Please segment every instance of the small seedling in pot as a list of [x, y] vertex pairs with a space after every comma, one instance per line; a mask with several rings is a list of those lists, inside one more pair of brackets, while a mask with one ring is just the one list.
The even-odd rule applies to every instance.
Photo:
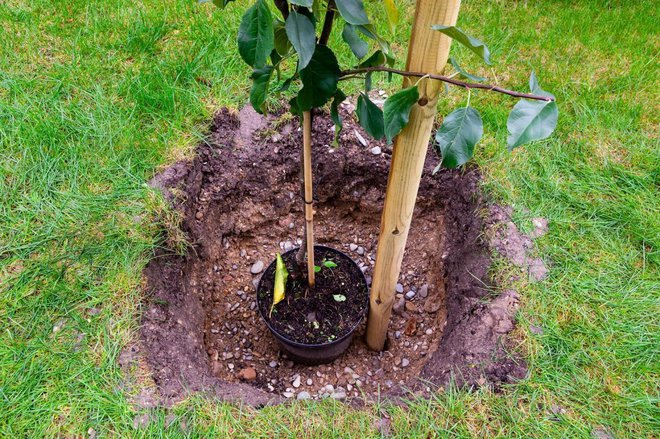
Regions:
[[319, 266], [315, 265], [314, 268], [315, 273], [320, 273], [323, 267], [331, 269], [337, 267], [337, 264], [331, 260], [324, 259], [322, 262], [322, 266]]

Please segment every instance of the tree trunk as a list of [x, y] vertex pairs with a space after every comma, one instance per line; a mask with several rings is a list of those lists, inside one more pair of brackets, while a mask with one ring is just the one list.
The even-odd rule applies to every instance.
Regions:
[[[424, 78], [419, 84], [420, 100], [411, 110], [409, 123], [397, 137], [395, 141], [382, 218], [370, 299], [370, 308], [366, 339], [367, 345], [374, 350], [382, 350], [384, 346], [399, 274], [429, 141], [437, 110], [437, 100], [442, 85], [440, 81]], [[406, 70], [439, 74], [444, 70], [448, 57], [451, 39], [440, 32], [432, 30], [431, 26], [436, 24], [455, 25], [461, 0], [417, 0], [413, 27], [409, 47]], [[417, 79], [405, 77], [403, 87], [412, 86]]]

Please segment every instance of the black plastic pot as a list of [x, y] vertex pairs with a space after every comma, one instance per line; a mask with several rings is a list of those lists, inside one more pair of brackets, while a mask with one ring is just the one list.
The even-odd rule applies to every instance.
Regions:
[[[290, 339], [285, 335], [280, 333], [271, 325], [260, 304], [259, 293], [262, 289], [264, 279], [274, 276], [276, 262], [274, 259], [267, 268], [259, 282], [257, 289], [257, 301], [259, 312], [263, 320], [270, 331], [277, 340], [282, 348], [287, 354], [289, 358], [298, 363], [309, 365], [317, 365], [331, 362], [342, 354], [349, 346], [352, 340], [354, 333], [363, 320], [367, 313], [369, 304], [369, 298], [367, 293], [365, 300], [365, 310], [362, 316], [348, 333], [337, 339], [330, 342], [318, 344], [306, 344], [297, 342]], [[349, 256], [342, 252], [332, 248], [324, 246], [316, 245], [314, 249], [329, 251], [351, 262], [350, 267], [359, 273], [358, 277], [364, 288], [368, 292], [367, 282], [363, 272], [360, 268]], [[297, 252], [299, 249], [293, 249], [283, 254], [283, 257], [288, 254]]]

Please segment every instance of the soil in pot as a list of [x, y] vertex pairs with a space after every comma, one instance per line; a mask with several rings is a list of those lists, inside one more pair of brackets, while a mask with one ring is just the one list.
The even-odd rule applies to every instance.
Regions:
[[297, 267], [295, 259], [297, 250], [288, 251], [282, 256], [290, 275], [287, 284], [285, 299], [274, 307], [272, 314], [270, 312], [273, 296], [275, 264], [271, 264], [263, 275], [257, 294], [257, 301], [261, 314], [273, 330], [290, 341], [308, 345], [316, 345], [330, 343], [343, 337], [354, 331], [365, 315], [368, 305], [368, 290], [364, 276], [359, 267], [347, 255], [327, 247], [315, 246], [315, 264], [317, 268], [315, 287], [310, 288], [306, 278]]

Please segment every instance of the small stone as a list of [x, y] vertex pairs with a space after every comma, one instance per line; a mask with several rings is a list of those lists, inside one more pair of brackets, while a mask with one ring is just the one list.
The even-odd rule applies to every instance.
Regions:
[[338, 400], [342, 400], [346, 399], [347, 396], [345, 391], [341, 390], [336, 390], [338, 391], [333, 392], [331, 396], [332, 399]]
[[288, 252], [289, 251], [293, 250], [295, 248], [294, 244], [290, 241], [286, 241], [284, 244], [284, 250]]
[[354, 135], [361, 145], [366, 147], [368, 144], [365, 138], [356, 130], [354, 130]]
[[432, 335], [433, 331], [430, 327], [429, 330], [428, 328], [425, 332], [426, 335]]
[[356, 251], [360, 255], [364, 255], [365, 251], [363, 247], [359, 246]]
[[408, 299], [409, 300], [414, 298], [416, 294], [416, 293], [412, 291], [408, 291], [405, 295], [406, 299]]
[[592, 437], [596, 438], [597, 439], [614, 439], [614, 437], [611, 433], [606, 430], [602, 428], [595, 428], [591, 433]]
[[253, 367], [249, 367], [241, 370], [238, 375], [240, 379], [242, 379], [248, 381], [252, 381], [256, 379], [257, 375], [256, 371]]
[[351, 243], [349, 246], [350, 250], [352, 251], [356, 251], [358, 247], [357, 244]]
[[416, 305], [414, 303], [410, 302], [406, 302], [405, 305], [405, 310], [409, 312], [413, 313], [417, 311]]
[[311, 397], [310, 393], [306, 391], [301, 391], [303, 392], [298, 393], [297, 398], [299, 400], [307, 400], [311, 398]]
[[313, 385], [313, 380], [310, 378], [309, 377], [306, 381], [306, 384], [309, 386]]
[[536, 335], [541, 335], [544, 333], [543, 328], [540, 327], [535, 325], [530, 325], [529, 329], [531, 330], [529, 331]]
[[402, 314], [403, 311], [406, 304], [405, 300], [402, 296], [393, 306], [393, 311], [397, 314]]
[[344, 368], [344, 373], [351, 375], [354, 374], [354, 370], [348, 366]]
[[419, 296], [423, 298], [426, 298], [428, 295], [429, 284], [424, 284], [420, 289], [419, 292]]
[[403, 293], [403, 285], [399, 283], [397, 283], [395, 288], [397, 293]]
[[410, 364], [410, 362], [407, 358], [403, 358], [401, 362], [401, 366], [405, 368], [406, 367]]
[[198, 211], [195, 216], [197, 218], [195, 219], [201, 220], [203, 217], [203, 213], [200, 211]]
[[260, 260], [257, 260], [252, 266], [250, 270], [251, 273], [255, 275], [261, 273], [264, 267], [264, 262]]
[[332, 384], [328, 384], [323, 389], [325, 392], [329, 393], [333, 393], [334, 391], [334, 386]]
[[300, 375], [296, 375], [293, 381], [292, 382], [293, 387], [296, 388], [300, 387], [301, 383], [301, 379]]
[[395, 338], [398, 339], [401, 337], [402, 333], [401, 331], [396, 331], [395, 334]]
[[283, 395], [286, 398], [292, 398], [294, 396], [294, 392], [292, 392], [286, 391], [288, 392], [283, 392], [282, 396]]
[[402, 361], [400, 357], [395, 357], [394, 362], [395, 365], [398, 366], [400, 365]]
[[380, 147], [378, 146], [374, 146], [376, 147], [371, 148], [371, 150], [370, 150], [373, 155], [380, 155], [382, 151]]
[[235, 366], [233, 366], [235, 365], [231, 363], [227, 363], [229, 364], [227, 365], [230, 370], [233, 370]]

